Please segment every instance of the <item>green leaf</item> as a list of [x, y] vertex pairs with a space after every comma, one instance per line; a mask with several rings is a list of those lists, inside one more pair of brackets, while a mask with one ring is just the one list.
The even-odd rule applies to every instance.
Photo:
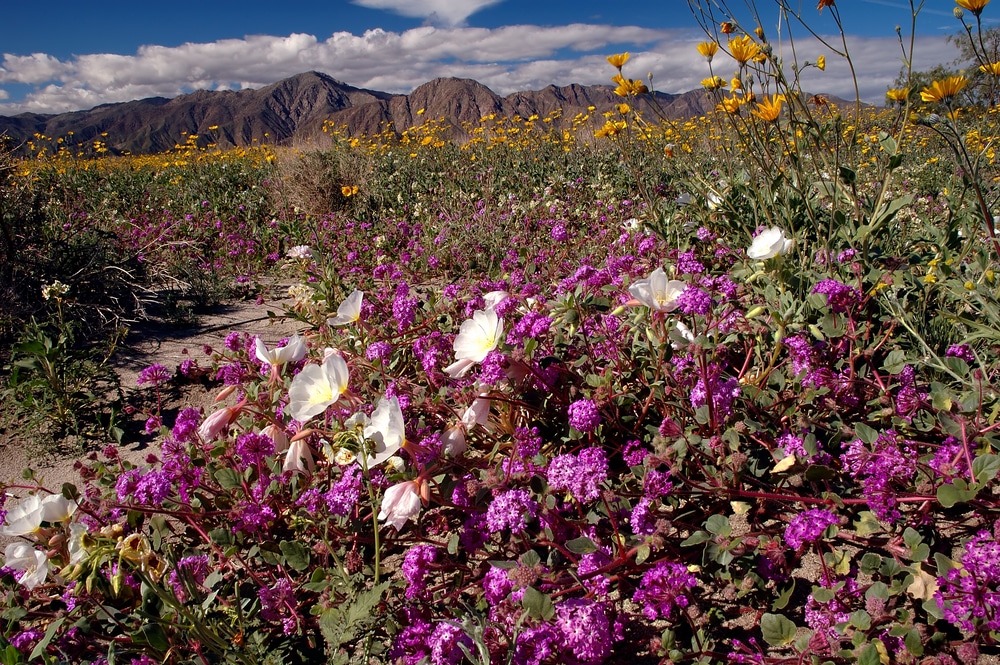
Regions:
[[373, 611], [378, 606], [384, 592], [390, 586], [390, 582], [385, 582], [369, 590], [358, 593], [352, 602], [346, 606], [334, 606], [324, 611], [319, 622], [321, 631], [327, 643], [334, 651], [355, 639], [357, 629], [363, 623], [372, 619], [376, 615]]
[[937, 497], [940, 504], [946, 508], [950, 508], [957, 504], [972, 500], [978, 493], [978, 489], [968, 489], [967, 483], [961, 479], [956, 479], [950, 484], [944, 484], [939, 487], [937, 491]]
[[584, 536], [570, 540], [565, 543], [566, 547], [572, 552], [578, 554], [588, 554], [596, 551], [598, 546], [589, 538]]
[[689, 547], [703, 543], [712, 539], [711, 535], [703, 531], [697, 531], [680, 543], [680, 547]]
[[794, 623], [782, 615], [769, 613], [764, 613], [761, 619], [761, 629], [764, 640], [771, 646], [784, 646], [790, 644], [794, 639], [796, 631], [796, 627]]
[[862, 647], [858, 657], [858, 665], [881, 665], [881, 659], [879, 651], [874, 643], [869, 643]]
[[993, 454], [986, 454], [975, 458], [972, 465], [973, 471], [977, 484], [984, 485], [995, 478], [1000, 470], [1000, 456]]
[[636, 564], [641, 564], [645, 562], [649, 557], [651, 553], [651, 547], [647, 544], [643, 544], [637, 548], [636, 559]]
[[540, 556], [535, 550], [528, 550], [519, 557], [520, 564], [527, 568], [533, 568], [542, 562]]
[[49, 644], [65, 621], [65, 618], [59, 618], [49, 624], [43, 637], [35, 646], [28, 658], [29, 662], [34, 660], [44, 654]]
[[214, 476], [216, 480], [223, 489], [230, 490], [242, 486], [242, 477], [236, 470], [229, 468], [221, 468], [215, 472]]
[[281, 541], [279, 546], [286, 560], [287, 564], [297, 571], [304, 571], [309, 567], [310, 561], [310, 553], [307, 547], [298, 541]]
[[872, 444], [878, 439], [878, 432], [864, 423], [859, 422], [855, 424], [855, 432], [859, 439], [860, 439], [867, 444]]
[[871, 625], [872, 620], [870, 614], [866, 611], [862, 610], [858, 610], [851, 613], [849, 621], [851, 625], [862, 630], [867, 630]]
[[870, 511], [862, 511], [854, 522], [855, 533], [859, 536], [869, 536], [883, 531], [883, 528], [876, 515]]
[[890, 352], [883, 363], [882, 368], [886, 371], [893, 375], [899, 374], [903, 369], [906, 363], [906, 355], [904, 351], [900, 350], [895, 350]]
[[727, 537], [731, 534], [732, 528], [728, 519], [722, 515], [713, 515], [708, 518], [705, 524], [707, 531], [717, 536]]
[[523, 608], [528, 612], [531, 617], [546, 621], [550, 619], [555, 613], [554, 606], [551, 599], [548, 595], [541, 592], [533, 587], [527, 587], [524, 592], [521, 602]]
[[794, 592], [795, 588], [796, 587], [794, 577], [789, 585], [779, 596], [772, 605], [772, 609], [778, 610], [783, 609], [786, 607]]

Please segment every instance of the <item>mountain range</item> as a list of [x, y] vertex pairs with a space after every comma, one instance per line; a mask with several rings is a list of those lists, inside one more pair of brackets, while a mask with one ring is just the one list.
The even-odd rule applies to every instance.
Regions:
[[[202, 137], [201, 146], [209, 139], [221, 147], [259, 144], [302, 145], [322, 135], [323, 124], [329, 120], [350, 136], [371, 135], [387, 130], [399, 133], [428, 119], [441, 119], [452, 126], [452, 138], [460, 138], [462, 123], [478, 123], [481, 118], [494, 114], [498, 117], [542, 117], [561, 109], [561, 117], [554, 120], [556, 127], [566, 125], [578, 114], [586, 114], [592, 106], [595, 130], [602, 123], [599, 114], [622, 102], [611, 86], [591, 85], [550, 86], [538, 91], [517, 92], [503, 97], [473, 79], [439, 78], [423, 84], [407, 95], [356, 88], [322, 73], [313, 71], [299, 74], [262, 88], [237, 91], [198, 91], [169, 99], [160, 97], [98, 106], [92, 109], [59, 114], [26, 113], [8, 117], [0, 116], [0, 131], [20, 146], [37, 134], [52, 138], [72, 136], [70, 143], [79, 145], [101, 140], [112, 154], [144, 154], [170, 151], [192, 134]], [[667, 118], [682, 119], [702, 115], [713, 106], [703, 89], [675, 95], [655, 92], [656, 102]]]

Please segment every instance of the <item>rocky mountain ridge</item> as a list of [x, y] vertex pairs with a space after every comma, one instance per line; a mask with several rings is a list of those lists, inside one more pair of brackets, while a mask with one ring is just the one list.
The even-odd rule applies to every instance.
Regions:
[[[99, 106], [88, 110], [52, 115], [28, 113], [0, 118], [0, 134], [5, 134], [18, 146], [38, 134], [53, 138], [71, 136], [77, 146], [101, 140], [110, 153], [148, 154], [172, 150], [192, 134], [200, 137], [199, 145], [211, 142], [223, 147], [270, 143], [282, 145], [305, 144], [322, 135], [323, 124], [329, 120], [349, 135], [371, 135], [388, 130], [399, 133], [428, 119], [442, 119], [460, 134], [463, 123], [477, 123], [481, 118], [494, 114], [498, 117], [543, 117], [559, 109], [562, 113], [555, 126], [565, 125], [592, 106], [595, 130], [602, 123], [599, 114], [621, 102], [611, 86], [593, 85], [550, 86], [537, 91], [518, 92], [502, 97], [475, 80], [440, 77], [416, 88], [406, 96], [353, 87], [317, 71], [300, 74], [259, 89], [235, 91], [198, 91], [169, 99], [159, 97]], [[681, 119], [703, 114], [712, 106], [703, 89], [677, 95], [657, 93], [656, 102], [668, 117]]]

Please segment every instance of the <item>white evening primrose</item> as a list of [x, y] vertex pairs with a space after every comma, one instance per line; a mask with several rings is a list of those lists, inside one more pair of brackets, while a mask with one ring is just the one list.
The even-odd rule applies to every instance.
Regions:
[[29, 544], [22, 542], [9, 543], [4, 554], [6, 568], [20, 573], [17, 577], [19, 583], [30, 591], [44, 582], [48, 574], [48, 560], [44, 552], [37, 550]]
[[752, 244], [747, 251], [747, 256], [752, 259], [757, 260], [766, 260], [776, 256], [785, 254], [791, 249], [794, 244], [793, 240], [786, 237], [783, 230], [774, 226], [763, 231], [753, 238]]
[[328, 319], [327, 323], [332, 326], [341, 326], [350, 324], [356, 322], [360, 319], [362, 302], [364, 293], [359, 290], [354, 290], [338, 307], [336, 315]]
[[402, 446], [405, 441], [405, 431], [403, 417], [397, 396], [389, 399], [381, 399], [376, 407], [363, 431], [364, 437], [371, 442], [370, 455], [366, 457], [366, 468], [371, 468], [383, 462], [397, 452]]
[[443, 370], [454, 379], [463, 376], [474, 364], [482, 362], [499, 344], [503, 333], [503, 322], [496, 313], [494, 309], [476, 310], [471, 318], [463, 322], [453, 344], [455, 352], [456, 361]]
[[284, 411], [293, 419], [303, 423], [324, 411], [328, 407], [336, 402], [347, 389], [349, 377], [346, 361], [338, 353], [332, 353], [320, 364], [309, 364], [293, 378], [289, 391], [289, 404]]
[[377, 520], [385, 520], [399, 532], [407, 520], [411, 518], [415, 520], [421, 509], [420, 482], [411, 480], [399, 483], [388, 488], [383, 496]]
[[277, 367], [286, 363], [292, 363], [301, 360], [306, 354], [307, 350], [305, 342], [301, 336], [296, 334], [289, 338], [285, 346], [279, 347], [272, 350], [268, 350], [263, 340], [258, 336], [255, 341], [255, 350], [258, 360], [273, 367]]
[[653, 311], [662, 312], [671, 312], [678, 308], [677, 299], [688, 285], [684, 282], [679, 280], [669, 280], [666, 274], [662, 268], [658, 268], [652, 272], [648, 278], [638, 280], [629, 286], [629, 293], [640, 304], [644, 305]]

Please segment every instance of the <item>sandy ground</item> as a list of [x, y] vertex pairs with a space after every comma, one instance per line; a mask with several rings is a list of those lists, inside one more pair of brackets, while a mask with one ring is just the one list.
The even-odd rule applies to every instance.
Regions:
[[[285, 299], [275, 297], [260, 305], [250, 302], [233, 302], [218, 306], [200, 316], [196, 325], [181, 328], [154, 321], [148, 321], [134, 327], [113, 360], [129, 403], [135, 404], [152, 399], [150, 387], [137, 387], [138, 372], [154, 363], [159, 363], [174, 371], [185, 359], [194, 358], [207, 365], [204, 347], [221, 348], [226, 336], [233, 330], [260, 335], [269, 346], [273, 346], [278, 340], [301, 331], [301, 324], [290, 320], [269, 320], [267, 311], [280, 313]], [[57, 491], [64, 482], [76, 483], [78, 478], [72, 467], [77, 458], [41, 453], [31, 442], [32, 433], [13, 429], [0, 432], [0, 486], [20, 483], [24, 468], [32, 468], [45, 487]], [[179, 408], [204, 406], [210, 412], [214, 393], [202, 384], [167, 385], [164, 392], [164, 423], [170, 426]], [[129, 432], [121, 447], [122, 456], [140, 463], [151, 450], [149, 437]], [[24, 495], [19, 489], [8, 489], [11, 494]]]

